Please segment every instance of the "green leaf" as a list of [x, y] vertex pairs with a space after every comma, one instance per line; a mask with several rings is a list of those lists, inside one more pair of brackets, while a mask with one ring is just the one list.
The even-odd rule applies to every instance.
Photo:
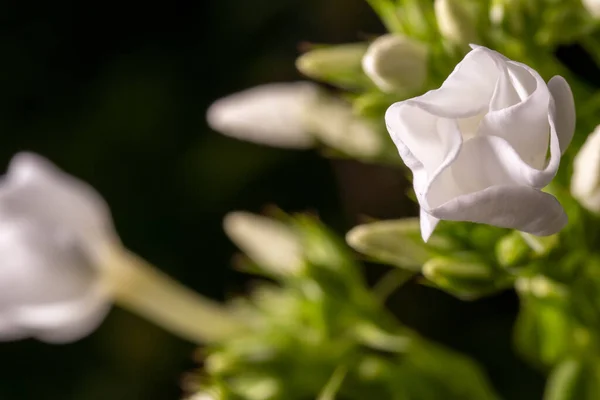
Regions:
[[572, 338], [572, 321], [566, 309], [557, 304], [536, 299], [528, 298], [523, 301], [515, 326], [515, 344], [519, 353], [529, 361], [539, 366], [552, 366], [568, 353]]

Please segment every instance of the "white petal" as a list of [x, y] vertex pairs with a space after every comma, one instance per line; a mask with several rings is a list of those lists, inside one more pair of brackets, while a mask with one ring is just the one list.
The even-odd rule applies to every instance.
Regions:
[[8, 171], [0, 186], [0, 212], [15, 217], [20, 217], [58, 228], [83, 241], [84, 246], [92, 246], [100, 242], [108, 241], [113, 242], [118, 241], [112, 222], [108, 206], [98, 193], [89, 185], [63, 172], [47, 160], [42, 157], [32, 153], [19, 153], [11, 160]]
[[440, 219], [459, 221], [468, 221], [515, 229], [540, 236], [547, 236], [558, 232], [567, 224], [567, 217], [560, 203], [551, 195], [526, 186], [493, 186], [481, 191], [458, 197], [428, 212]]
[[[486, 114], [480, 125], [480, 133], [483, 135], [498, 136], [506, 139], [519, 155], [521, 160], [527, 164], [520, 167], [526, 174], [532, 186], [541, 187], [546, 186], [555, 175], [560, 158], [560, 152], [551, 155], [551, 161], [547, 166], [546, 157], [550, 136], [555, 136], [557, 132], [551, 131], [548, 119], [551, 96], [546, 84], [538, 73], [524, 65], [511, 62], [509, 66], [513, 80], [520, 87], [519, 91], [526, 96], [521, 102]], [[535, 86], [528, 81], [535, 80]]]
[[78, 243], [66, 241], [47, 230], [47, 226], [34, 224], [31, 220], [17, 219], [4, 215], [0, 215], [0, 338], [8, 340], [31, 336], [54, 338], [53, 341], [74, 340], [88, 333], [100, 323], [109, 308], [109, 294], [104, 292], [98, 272], [86, 257], [85, 252], [78, 247]]
[[548, 83], [548, 87], [554, 100], [550, 110], [552, 118], [554, 121], [559, 142], [561, 153], [565, 152], [571, 141], [574, 133], [576, 120], [576, 113], [573, 95], [569, 85], [565, 79], [560, 76], [554, 76]]
[[435, 229], [437, 225], [440, 221], [440, 219], [434, 217], [426, 212], [421, 208], [420, 213], [420, 221], [421, 235], [424, 242], [428, 242], [428, 241]]
[[263, 85], [230, 95], [214, 102], [207, 111], [207, 120], [211, 128], [224, 134], [239, 139], [278, 147], [293, 148], [310, 148], [314, 143], [307, 126], [306, 117], [307, 110], [318, 98], [319, 91], [317, 86], [308, 82], [297, 82], [295, 83], [276, 83]]
[[488, 109], [500, 72], [497, 65], [498, 56], [503, 57], [497, 53], [484, 47], [478, 47], [466, 55], [464, 59], [460, 62], [439, 89], [430, 91], [419, 97], [406, 101], [419, 103], [420, 107], [428, 111], [433, 115], [449, 118], [465, 118], [477, 115]]
[[20, 326], [24, 327], [30, 336], [48, 343], [65, 343], [78, 340], [92, 333], [103, 321], [111, 308], [111, 304], [108, 300], [109, 294], [102, 285], [97, 285], [89, 290], [84, 296], [65, 302], [54, 304], [50, 303], [42, 304], [38, 306], [24, 307], [14, 310], [14, 317]]
[[509, 144], [500, 137], [490, 136], [478, 136], [464, 143], [458, 155], [442, 170], [432, 179], [424, 195], [424, 201], [422, 205], [428, 211], [439, 206], [456, 197], [480, 191], [495, 185], [514, 185], [519, 184], [522, 177], [518, 162], [518, 156]]

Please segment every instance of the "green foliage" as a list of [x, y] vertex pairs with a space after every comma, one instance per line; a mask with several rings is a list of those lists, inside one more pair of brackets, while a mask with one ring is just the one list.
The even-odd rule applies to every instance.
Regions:
[[485, 377], [474, 363], [466, 358], [421, 338], [393, 318], [363, 281], [359, 266], [345, 246], [313, 218], [301, 214], [286, 220], [296, 230], [303, 244], [303, 252], [307, 267], [304, 273], [297, 275], [280, 275], [273, 284], [263, 284], [254, 289], [249, 298], [239, 298], [237, 308], [240, 317], [248, 323], [251, 331], [204, 349], [204, 371], [197, 377], [198, 391], [212, 394], [216, 399], [309, 399], [363, 399], [367, 398], [408, 400], [413, 399], [497, 399]]

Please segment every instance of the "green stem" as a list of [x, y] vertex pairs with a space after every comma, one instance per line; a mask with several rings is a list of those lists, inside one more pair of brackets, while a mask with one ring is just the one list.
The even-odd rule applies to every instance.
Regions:
[[244, 330], [244, 326], [223, 305], [203, 297], [172, 279], [138, 256], [124, 249], [110, 249], [104, 253], [106, 257], [103, 277], [113, 292], [116, 303], [145, 318], [159, 326], [182, 338], [198, 344], [220, 340]]
[[348, 369], [346, 365], [343, 364], [336, 367], [331, 377], [319, 395], [318, 394], [317, 400], [335, 400], [336, 395], [339, 391], [344, 379], [347, 375]]
[[366, 0], [371, 7], [378, 15], [384, 25], [389, 32], [394, 33], [404, 33], [404, 29], [398, 14], [398, 8], [392, 1], [386, 0]]
[[389, 296], [396, 290], [402, 286], [416, 275], [417, 273], [413, 271], [409, 271], [397, 268], [399, 269], [394, 269], [385, 274], [375, 285], [373, 288], [373, 293], [382, 303], [386, 301]]

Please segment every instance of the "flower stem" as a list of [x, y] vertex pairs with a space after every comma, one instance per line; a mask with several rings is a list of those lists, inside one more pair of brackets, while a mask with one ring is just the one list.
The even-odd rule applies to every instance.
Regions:
[[222, 305], [206, 298], [185, 287], [133, 253], [125, 249], [113, 250], [108, 251], [109, 262], [104, 275], [113, 292], [116, 303], [125, 308], [143, 317], [170, 332], [182, 338], [198, 344], [217, 341], [244, 330], [244, 325], [238, 320]]
[[392, 2], [388, 0], [367, 0], [367, 2], [371, 7], [378, 15], [382, 22], [386, 28], [390, 33], [404, 33], [404, 29], [401, 21], [398, 14], [398, 10], [396, 5]]

